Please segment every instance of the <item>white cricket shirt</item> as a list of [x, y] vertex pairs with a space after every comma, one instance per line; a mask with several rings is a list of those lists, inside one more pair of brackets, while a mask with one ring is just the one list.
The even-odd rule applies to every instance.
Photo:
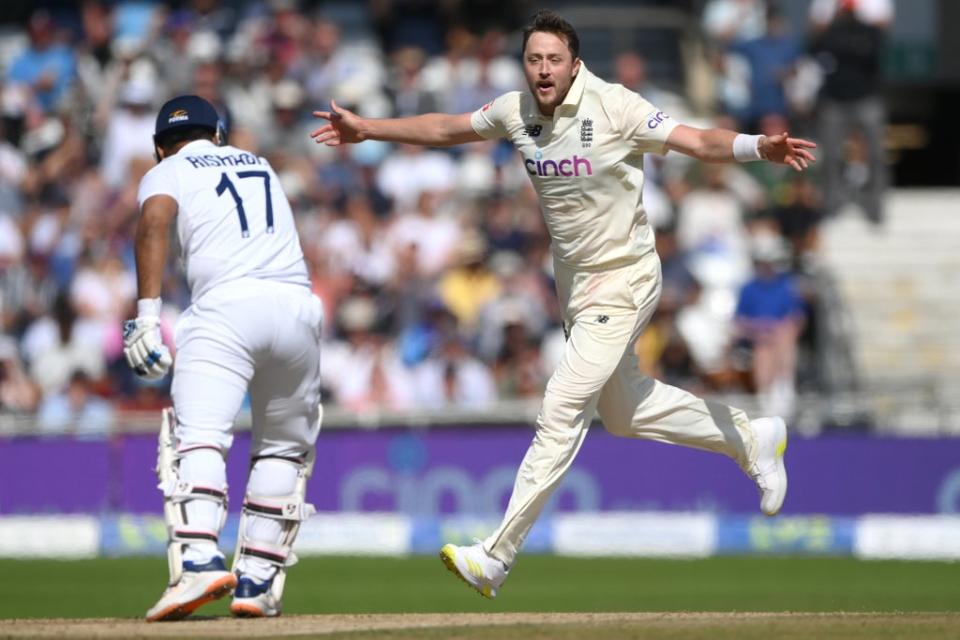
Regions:
[[281, 282], [309, 287], [309, 280], [292, 212], [277, 176], [266, 160], [251, 153], [231, 146], [218, 147], [208, 140], [192, 141], [150, 170], [141, 181], [138, 194], [140, 206], [151, 196], [162, 194], [172, 196], [178, 202], [177, 229], [181, 256], [193, 302], [217, 285], [242, 279], [252, 279]]
[[477, 134], [485, 138], [509, 138], [521, 154], [525, 167], [538, 194], [544, 219], [552, 238], [552, 252], [560, 262], [574, 268], [591, 270], [631, 263], [655, 249], [653, 234], [648, 225], [641, 197], [643, 183], [642, 154], [648, 152], [665, 153], [664, 144], [677, 123], [640, 96], [620, 85], [606, 82], [595, 76], [582, 65], [563, 103], [556, 108], [552, 117], [542, 115], [532, 94], [518, 91], [505, 93], [472, 114], [471, 123]]

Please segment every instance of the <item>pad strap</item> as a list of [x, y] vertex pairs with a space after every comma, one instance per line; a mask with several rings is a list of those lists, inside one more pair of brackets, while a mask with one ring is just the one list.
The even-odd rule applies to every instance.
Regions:
[[226, 507], [228, 500], [226, 485], [219, 488], [200, 485], [195, 485], [182, 481], [178, 481], [175, 483], [162, 483], [157, 486], [163, 492], [165, 497], [176, 503], [192, 500], [205, 500], [215, 502]]
[[217, 545], [219, 534], [216, 530], [202, 528], [185, 525], [170, 527], [170, 537], [172, 541], [188, 544], [202, 542], [211, 542]]
[[266, 561], [280, 568], [294, 565], [297, 561], [297, 557], [290, 549], [290, 545], [278, 545], [260, 541], [254, 542], [245, 540], [239, 551], [239, 555], [258, 558]]
[[316, 512], [315, 506], [305, 502], [300, 495], [292, 495], [275, 497], [248, 495], [245, 500], [243, 507], [249, 514], [281, 520], [301, 522], [307, 519]]

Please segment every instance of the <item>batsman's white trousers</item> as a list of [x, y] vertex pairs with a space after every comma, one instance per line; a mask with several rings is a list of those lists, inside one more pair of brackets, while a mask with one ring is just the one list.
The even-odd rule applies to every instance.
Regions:
[[560, 363], [549, 380], [537, 420], [535, 436], [521, 464], [502, 525], [483, 543], [487, 552], [506, 563], [512, 564], [530, 529], [577, 454], [595, 413], [599, 413], [606, 429], [615, 435], [678, 444], [723, 453], [745, 466], [754, 445], [748, 417], [742, 410], [707, 401], [641, 374], [632, 346], [655, 310], [662, 289], [659, 257], [653, 252], [630, 265], [601, 271], [574, 270], [559, 263], [555, 264], [556, 283], [568, 336]]
[[216, 447], [226, 454], [233, 441], [233, 425], [248, 389], [250, 394], [253, 428], [251, 452], [252, 456], [272, 456], [302, 459], [315, 443], [319, 430], [321, 303], [306, 287], [253, 280], [244, 280], [216, 287], [188, 308], [177, 323], [175, 340], [177, 347], [172, 392], [177, 419], [176, 433], [180, 452], [201, 447]]

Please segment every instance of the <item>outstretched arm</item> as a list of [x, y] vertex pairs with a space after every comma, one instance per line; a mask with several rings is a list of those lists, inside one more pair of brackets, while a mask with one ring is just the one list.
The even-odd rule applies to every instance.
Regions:
[[816, 148], [816, 144], [808, 140], [790, 137], [786, 132], [772, 136], [760, 136], [755, 149], [759, 157], [750, 158], [734, 155], [734, 142], [738, 135], [736, 132], [722, 129], [700, 129], [684, 125], [677, 125], [667, 138], [666, 147], [705, 162], [729, 162], [737, 160], [760, 159], [779, 164], [788, 164], [798, 171], [802, 171], [817, 159], [807, 150]]
[[330, 146], [336, 146], [340, 144], [360, 142], [367, 139], [430, 146], [447, 146], [480, 141], [484, 139], [474, 131], [471, 122], [471, 114], [446, 114], [434, 113], [395, 119], [375, 119], [363, 118], [352, 112], [336, 105], [335, 101], [331, 101], [331, 111], [314, 111], [313, 116], [329, 121], [310, 134], [315, 141]]

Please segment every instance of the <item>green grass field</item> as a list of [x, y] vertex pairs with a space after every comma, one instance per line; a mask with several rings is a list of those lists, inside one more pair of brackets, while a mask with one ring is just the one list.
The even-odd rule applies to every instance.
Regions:
[[[703, 560], [579, 559], [529, 555], [521, 558], [496, 602], [484, 600], [450, 575], [436, 557], [387, 558], [353, 557], [306, 558], [290, 571], [285, 598], [285, 614], [456, 612], [706, 612], [710, 611], [825, 612], [960, 612], [960, 564], [862, 561], [845, 558], [784, 558], [726, 557]], [[0, 618], [139, 617], [158, 598], [167, 577], [164, 558], [127, 558], [80, 561], [0, 561]], [[203, 608], [205, 615], [225, 615], [228, 610], [224, 601]]]

